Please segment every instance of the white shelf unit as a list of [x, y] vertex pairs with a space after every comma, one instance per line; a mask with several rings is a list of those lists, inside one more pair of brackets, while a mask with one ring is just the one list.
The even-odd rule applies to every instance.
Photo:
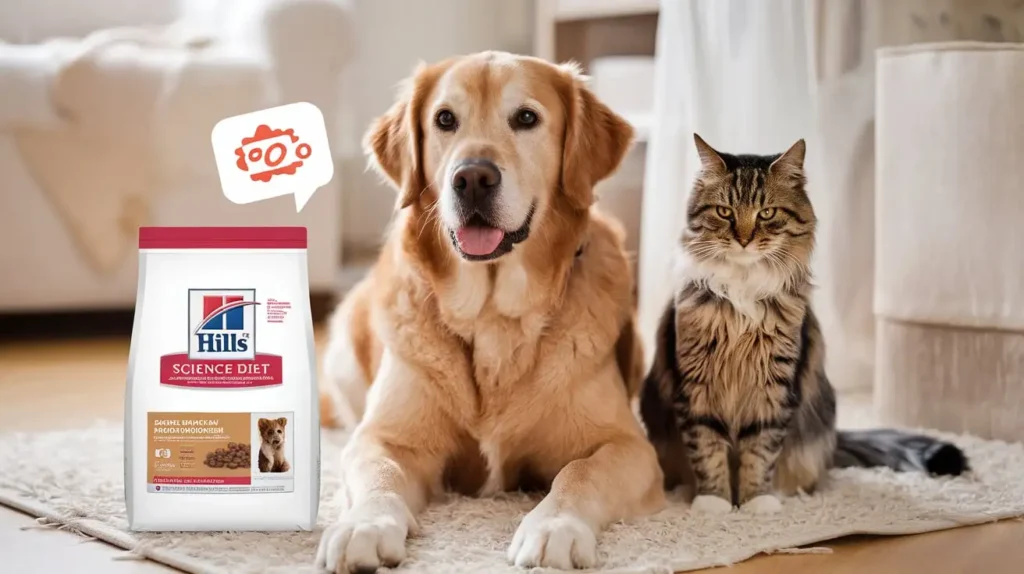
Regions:
[[552, 3], [555, 5], [554, 16], [557, 21], [585, 20], [595, 18], [656, 14], [659, 9], [660, 0], [556, 0]]
[[612, 55], [654, 55], [659, 5], [659, 0], [536, 0], [534, 47], [536, 56], [558, 62], [575, 60], [586, 68], [594, 58]]

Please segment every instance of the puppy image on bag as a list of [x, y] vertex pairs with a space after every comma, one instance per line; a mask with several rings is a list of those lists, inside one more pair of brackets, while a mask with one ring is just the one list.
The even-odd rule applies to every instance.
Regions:
[[258, 467], [260, 472], [284, 473], [291, 469], [285, 453], [285, 447], [287, 418], [282, 417], [275, 419], [259, 418], [258, 423], [259, 432], [262, 439], [258, 459]]

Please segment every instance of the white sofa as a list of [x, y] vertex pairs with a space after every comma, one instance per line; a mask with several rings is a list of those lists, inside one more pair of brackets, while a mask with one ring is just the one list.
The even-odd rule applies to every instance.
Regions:
[[876, 399], [883, 422], [940, 429], [1014, 441], [1024, 440], [1024, 199], [1024, 44], [958, 42], [883, 49], [878, 58], [875, 312], [877, 318]]
[[[350, 10], [343, 0], [184, 0], [157, 2], [130, 0], [36, 0], [0, 4], [0, 312], [118, 308], [131, 307], [135, 298], [137, 266], [134, 231], [138, 225], [303, 225], [309, 228], [309, 271], [312, 291], [333, 291], [340, 266], [341, 206], [338, 176], [297, 215], [289, 196], [247, 205], [232, 204], [221, 195], [210, 143], [211, 128], [220, 118], [291, 102], [310, 101], [323, 111], [332, 140], [336, 134], [342, 71], [350, 56]], [[124, 177], [112, 178], [109, 164], [124, 156]]]

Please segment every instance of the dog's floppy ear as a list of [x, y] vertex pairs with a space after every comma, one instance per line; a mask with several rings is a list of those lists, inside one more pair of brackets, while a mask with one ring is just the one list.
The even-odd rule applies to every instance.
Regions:
[[427, 186], [422, 163], [423, 132], [421, 118], [423, 104], [438, 75], [436, 68], [420, 64], [411, 77], [403, 83], [397, 100], [386, 113], [375, 120], [363, 138], [363, 148], [370, 158], [372, 166], [398, 190], [398, 205], [400, 209], [410, 206], [416, 201]]
[[278, 418], [277, 421], [282, 427], [287, 425], [287, 418], [281, 417], [282, 418]]
[[271, 421], [268, 419], [264, 418], [260, 418], [258, 421], [258, 427], [261, 432], [264, 432], [269, 426]]
[[578, 66], [571, 63], [561, 66], [567, 80], [562, 94], [566, 123], [561, 176], [563, 190], [576, 209], [588, 209], [593, 202], [593, 186], [616, 170], [632, 144], [634, 131], [630, 124], [597, 99], [587, 86]]

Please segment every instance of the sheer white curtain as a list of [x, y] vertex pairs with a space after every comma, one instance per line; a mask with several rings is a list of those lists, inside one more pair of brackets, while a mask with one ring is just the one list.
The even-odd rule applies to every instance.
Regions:
[[691, 135], [696, 131], [714, 147], [729, 152], [779, 153], [800, 137], [807, 139], [808, 189], [820, 222], [815, 257], [816, 308], [829, 346], [827, 370], [837, 389], [870, 388], [874, 369], [874, 133], [875, 49], [882, 46], [947, 40], [1022, 41], [1018, 27], [1007, 24], [1021, 19], [1020, 0], [662, 0], [658, 34], [654, 126], [647, 156], [640, 252], [640, 322], [649, 357], [657, 322], [671, 294], [671, 265], [685, 217], [685, 207], [698, 162]]
[[763, 153], [781, 152], [801, 137], [807, 138], [812, 123], [807, 46], [808, 31], [804, 0], [663, 0], [659, 17], [654, 126], [648, 150], [643, 203], [640, 254], [640, 323], [649, 357], [654, 350], [653, 337], [659, 317], [672, 292], [671, 269], [685, 217], [685, 206], [699, 162], [693, 143], [694, 131], [720, 151]]

